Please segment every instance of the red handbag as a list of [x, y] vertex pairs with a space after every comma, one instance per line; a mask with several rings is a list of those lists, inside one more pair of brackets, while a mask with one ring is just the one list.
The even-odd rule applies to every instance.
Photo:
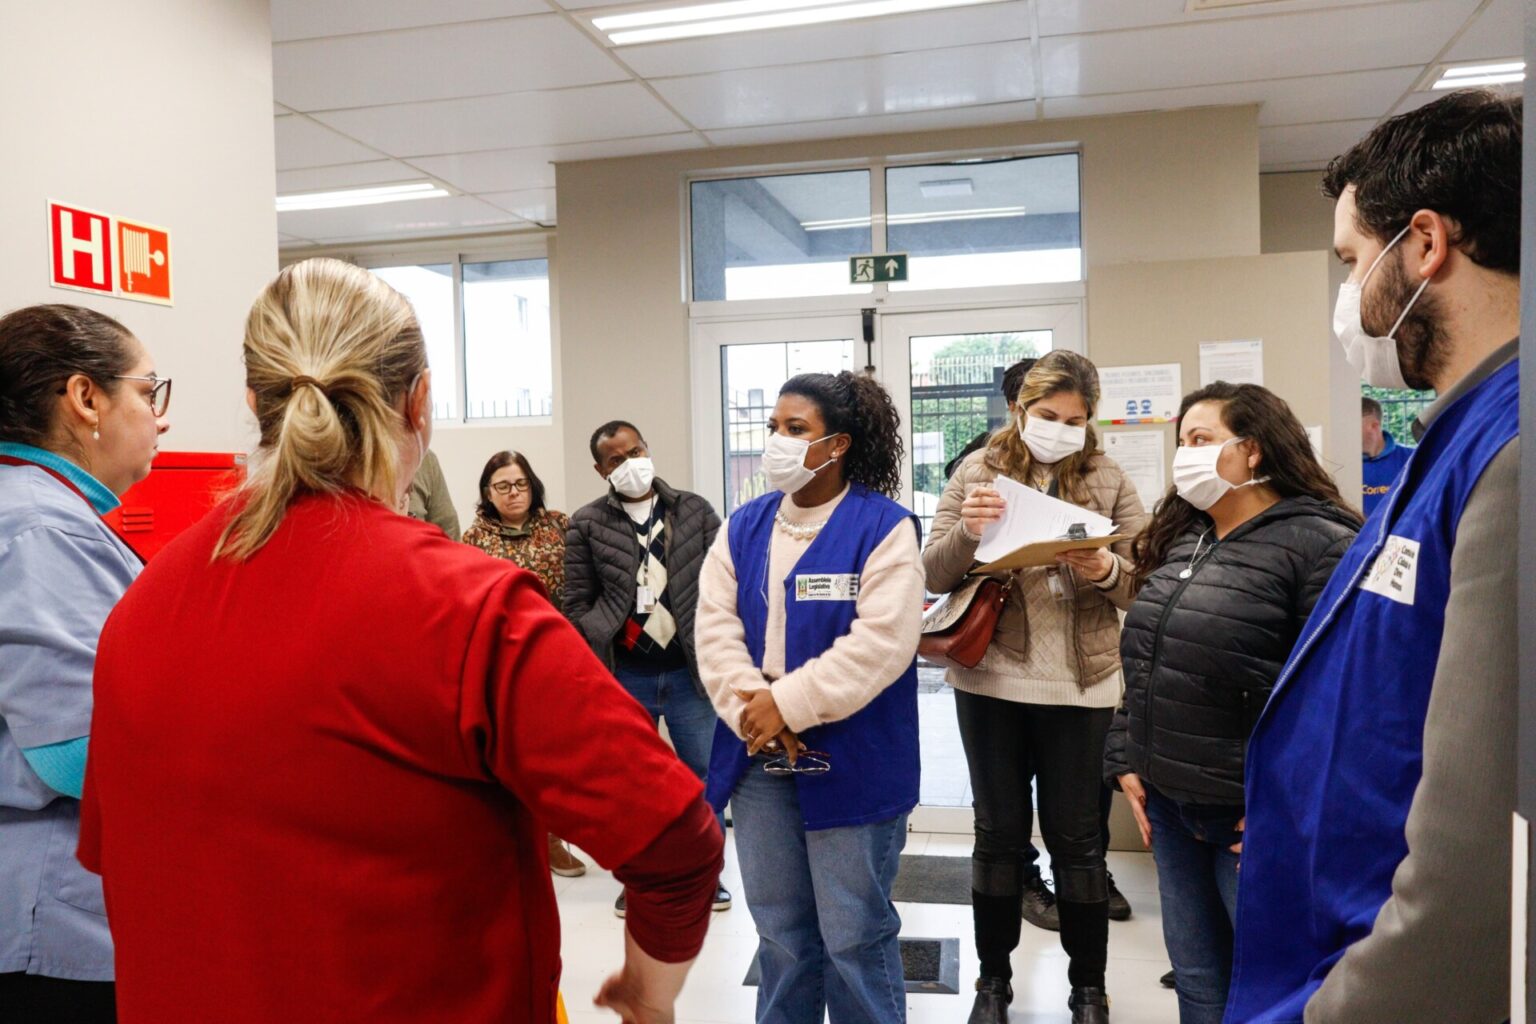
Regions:
[[924, 617], [918, 652], [925, 660], [950, 667], [970, 669], [979, 664], [992, 640], [1000, 615], [1014, 584], [1015, 577], [1010, 575], [1003, 579], [987, 576], [973, 577], [928, 610]]

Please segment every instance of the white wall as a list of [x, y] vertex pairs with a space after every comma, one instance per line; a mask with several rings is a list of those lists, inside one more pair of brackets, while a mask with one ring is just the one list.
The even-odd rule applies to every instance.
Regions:
[[1347, 269], [1332, 253], [1334, 202], [1321, 194], [1322, 172], [1263, 174], [1260, 179], [1261, 241], [1263, 253], [1324, 252], [1328, 268], [1328, 320], [1326, 353], [1319, 358], [1327, 364], [1329, 418], [1338, 424], [1339, 437], [1324, 437], [1331, 456], [1330, 466], [1344, 495], [1353, 501], [1361, 492], [1362, 467], [1356, 437], [1360, 412], [1360, 382], [1358, 374], [1350, 367], [1331, 332], [1331, 311], [1339, 286], [1347, 277]]
[[[5, 142], [0, 211], [0, 310], [38, 303], [72, 303], [100, 310], [124, 322], [150, 348], [159, 374], [175, 379], [166, 450], [247, 451], [254, 442], [254, 426], [244, 406], [240, 349], [244, 318], [256, 294], [277, 270], [271, 45], [267, 0], [71, 0], [67, 3], [6, 3], [0, 17], [0, 136]], [[49, 249], [46, 203], [49, 198], [159, 225], [171, 230], [175, 307], [168, 308], [48, 287]]]

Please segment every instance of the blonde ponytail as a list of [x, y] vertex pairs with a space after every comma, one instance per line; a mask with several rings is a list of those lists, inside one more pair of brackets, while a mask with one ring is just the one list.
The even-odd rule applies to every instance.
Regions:
[[252, 471], [237, 497], [238, 508], [215, 548], [214, 557], [249, 558], [272, 537], [294, 499], [308, 493], [336, 494], [353, 488], [390, 501], [397, 490], [402, 440], [408, 434], [397, 406], [427, 367], [422, 333], [409, 302], [367, 270], [332, 259], [311, 259], [286, 267], [258, 298], [248, 317], [243, 350], [247, 385], [253, 393], [261, 440]]

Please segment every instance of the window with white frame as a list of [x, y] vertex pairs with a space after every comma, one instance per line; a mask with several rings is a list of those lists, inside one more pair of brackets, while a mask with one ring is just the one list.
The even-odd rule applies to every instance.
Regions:
[[469, 259], [455, 257], [448, 261], [399, 262], [369, 268], [412, 302], [423, 331], [433, 378], [434, 419], [439, 421], [474, 422], [549, 416], [553, 413], [553, 362], [550, 317], [549, 265], [547, 258]]
[[863, 168], [694, 180], [689, 185], [691, 296], [697, 302], [869, 294], [873, 286], [849, 282], [848, 259], [876, 249], [909, 255], [909, 280], [888, 285], [892, 291], [922, 290], [1077, 282], [1083, 279], [1079, 153], [1060, 153], [905, 164], [876, 164]]

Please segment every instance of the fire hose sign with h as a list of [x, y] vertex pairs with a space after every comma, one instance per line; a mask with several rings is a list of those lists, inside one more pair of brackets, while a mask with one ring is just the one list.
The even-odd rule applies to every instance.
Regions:
[[48, 207], [50, 246], [50, 284], [55, 287], [106, 294], [125, 299], [168, 305], [172, 305], [172, 275], [170, 234], [167, 229], [98, 212], [77, 206], [50, 201]]

